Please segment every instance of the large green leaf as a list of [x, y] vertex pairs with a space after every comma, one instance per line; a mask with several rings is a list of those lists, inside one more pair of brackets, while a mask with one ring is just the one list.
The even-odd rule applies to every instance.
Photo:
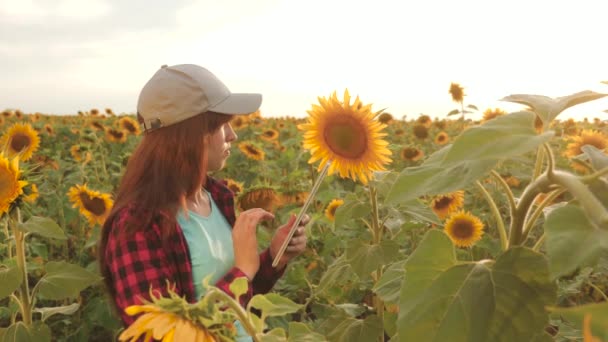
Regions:
[[387, 268], [378, 282], [374, 285], [373, 290], [385, 303], [392, 304], [398, 304], [403, 281], [405, 276], [405, 259], [394, 263]]
[[258, 333], [257, 336], [260, 342], [287, 342], [287, 338], [285, 335], [285, 331], [281, 328], [276, 328], [266, 333]]
[[379, 244], [368, 244], [360, 240], [356, 240], [350, 244], [346, 251], [346, 257], [352, 268], [358, 276], [362, 279], [369, 277], [370, 273], [374, 271], [380, 266], [387, 264], [399, 258], [399, 246], [394, 240], [384, 240]]
[[604, 168], [608, 167], [608, 155], [604, 152], [596, 147], [592, 145], [585, 145], [580, 148], [589, 158], [594, 169], [596, 170], [600, 170]]
[[454, 247], [448, 236], [440, 230], [432, 229], [427, 232], [418, 246], [405, 262], [405, 269], [407, 280], [403, 282], [400, 295], [400, 309], [399, 320], [417, 305], [421, 294], [440, 276], [442, 272], [457, 264]]
[[353, 199], [347, 198], [343, 204], [336, 209], [335, 214], [335, 218], [334, 223], [335, 227], [341, 227], [345, 226], [348, 222], [359, 218], [364, 217], [369, 215], [371, 211], [371, 206], [369, 202], [364, 202], [358, 199]]
[[[515, 247], [502, 254], [495, 262], [488, 260], [452, 266], [446, 270], [442, 269], [449, 263], [449, 259], [438, 268], [424, 272], [424, 269], [409, 269], [406, 262], [406, 277], [402, 294], [398, 324], [398, 333], [400, 340], [407, 341], [417, 340], [423, 335], [425, 341], [530, 341], [540, 335], [549, 318], [543, 307], [555, 301], [555, 285], [550, 282], [546, 259], [540, 254], [524, 247]], [[414, 290], [409, 291], [405, 289], [415, 286]]]
[[25, 222], [18, 225], [18, 228], [25, 231], [49, 238], [63, 240], [67, 239], [62, 229], [56, 222], [51, 219], [46, 217], [41, 217], [33, 216]]
[[319, 282], [316, 292], [321, 294], [331, 288], [332, 286], [337, 285], [345, 281], [350, 281], [355, 274], [354, 274], [350, 264], [346, 259], [344, 254], [339, 257], [335, 259], [325, 272]]
[[0, 342], [44, 342], [51, 341], [51, 332], [48, 326], [41, 322], [36, 322], [32, 324], [32, 326], [28, 327], [22, 322], [17, 322], [4, 330], [0, 330]]
[[608, 303], [604, 302], [605, 303], [583, 305], [566, 308], [553, 307], [549, 307], [548, 310], [561, 316], [570, 322], [576, 325], [582, 331], [584, 327], [583, 322], [585, 316], [589, 314], [590, 328], [593, 335], [600, 338], [604, 341], [608, 341]]
[[579, 267], [593, 264], [600, 256], [608, 254], [608, 229], [602, 229], [594, 225], [587, 217], [584, 212], [580, 207], [573, 205], [568, 205], [557, 209], [550, 212], [544, 224], [547, 253], [552, 277], [556, 278], [562, 275], [567, 274]]
[[498, 117], [488, 121], [481, 125], [468, 128], [459, 135], [454, 141], [450, 150], [449, 150], [442, 163], [445, 166], [464, 161], [473, 161], [483, 159], [492, 159], [497, 160], [517, 156], [536, 149], [541, 144], [551, 139], [553, 132], [548, 132], [538, 135], [534, 128], [534, 122], [535, 114], [530, 112], [518, 112]]
[[22, 277], [18, 267], [11, 267], [5, 268], [5, 265], [0, 265], [0, 300], [8, 296], [16, 290], [20, 286], [22, 281]]
[[383, 323], [377, 315], [371, 315], [362, 320], [361, 319], [349, 318], [343, 320], [327, 335], [328, 341], [343, 342], [363, 342], [376, 341], [384, 333]]
[[293, 342], [327, 342], [326, 338], [323, 335], [313, 331], [306, 325], [302, 323], [298, 322], [290, 322], [288, 330], [289, 334], [288, 335], [288, 341]]
[[267, 317], [276, 316], [280, 316], [295, 312], [299, 310], [302, 306], [301, 304], [297, 304], [291, 300], [278, 294], [274, 293], [270, 293], [263, 295], [259, 294], [254, 296], [249, 302], [248, 307], [254, 307], [261, 310], [261, 317], [263, 321]]
[[77, 265], [64, 262], [50, 262], [45, 265], [46, 270], [46, 274], [40, 279], [37, 285], [39, 297], [46, 299], [58, 300], [68, 298], [76, 298], [80, 292], [89, 286], [101, 280], [101, 277]]
[[545, 127], [548, 127], [548, 124], [564, 110], [575, 105], [601, 98], [608, 94], [597, 93], [592, 91], [587, 90], [566, 96], [554, 98], [541, 95], [519, 94], [515, 94], [504, 97], [501, 101], [506, 101], [518, 103], [526, 105], [532, 108], [533, 111], [539, 115], [543, 122]]
[[385, 202], [389, 204], [398, 203], [406, 203], [419, 197], [425, 195], [433, 195], [447, 193], [461, 189], [490, 172], [498, 162], [498, 160], [488, 159], [484, 160], [478, 160], [464, 161], [447, 166], [443, 166], [431, 163], [417, 167], [407, 168], [400, 173], [386, 197]]

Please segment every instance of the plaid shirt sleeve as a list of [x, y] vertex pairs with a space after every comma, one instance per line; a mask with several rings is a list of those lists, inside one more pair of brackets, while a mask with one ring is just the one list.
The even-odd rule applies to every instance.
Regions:
[[[253, 295], [258, 294], [264, 294], [270, 291], [277, 281], [284, 274], [284, 269], [278, 270], [272, 266], [272, 260], [268, 248], [260, 254], [260, 268], [253, 280], [249, 282], [249, 289], [247, 293], [240, 297], [240, 302], [245, 307]], [[214, 200], [226, 218], [232, 228], [236, 220], [234, 208], [234, 194], [221, 182], [209, 177], [206, 187], [211, 194]], [[230, 295], [235, 297], [229, 289], [230, 282], [239, 277], [246, 277], [245, 273], [236, 267], [233, 267], [216, 285]]]
[[154, 225], [148, 229], [138, 231], [133, 234], [120, 234], [124, 220], [129, 214], [126, 208], [115, 223], [109, 236], [106, 251], [107, 264], [112, 274], [112, 283], [114, 287], [115, 301], [125, 326], [130, 325], [136, 318], [125, 314], [124, 309], [131, 305], [142, 304], [142, 297], [150, 301], [150, 291], [151, 287], [155, 296], [161, 295], [166, 296], [168, 283], [178, 295], [184, 296], [191, 302], [194, 293], [190, 266], [187, 253], [180, 252], [184, 242], [179, 239], [184, 235], [179, 232], [169, 239], [169, 247], [162, 244], [158, 226]]

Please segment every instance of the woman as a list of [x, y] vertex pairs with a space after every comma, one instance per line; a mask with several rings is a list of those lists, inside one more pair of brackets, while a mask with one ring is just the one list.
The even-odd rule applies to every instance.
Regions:
[[[246, 277], [249, 281], [249, 292], [239, 298], [244, 307], [254, 294], [268, 292], [282, 275], [286, 265], [291, 259], [303, 252], [306, 246], [306, 237], [303, 226], [310, 220], [305, 216], [293, 237], [278, 267], [272, 268], [272, 260], [295, 222], [295, 216], [277, 230], [268, 249], [259, 254], [255, 229], [260, 221], [274, 219], [273, 214], [260, 208], [244, 211], [235, 219], [233, 193], [222, 183], [207, 174], [222, 169], [230, 153], [231, 143], [238, 138], [229, 123], [234, 115], [255, 112], [261, 104], [261, 94], [232, 94], [225, 85], [209, 71], [199, 66], [187, 64], [172, 66], [162, 66], [141, 90], [137, 107], [139, 120], [145, 129], [144, 137], [130, 158], [122, 179], [112, 211], [103, 225], [99, 249], [100, 268], [107, 288], [126, 326], [136, 319], [123, 313], [126, 307], [141, 303], [142, 298], [149, 300], [150, 288], [157, 294], [167, 294], [167, 280], [174, 291], [191, 302], [197, 301], [204, 293], [202, 279], [212, 273], [212, 283], [232, 296], [228, 286], [236, 277]], [[241, 326], [240, 335], [244, 334]]]

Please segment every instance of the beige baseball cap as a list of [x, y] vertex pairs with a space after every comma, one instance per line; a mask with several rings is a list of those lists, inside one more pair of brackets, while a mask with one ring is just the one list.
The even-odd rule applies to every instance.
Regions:
[[253, 113], [259, 109], [262, 101], [262, 95], [254, 93], [231, 93], [227, 86], [208, 70], [200, 66], [191, 64], [182, 64], [171, 66], [163, 65], [144, 86], [140, 93], [137, 106], [137, 110], [145, 130], [150, 130], [171, 125], [205, 112], [211, 111], [220, 113], [233, 115]]

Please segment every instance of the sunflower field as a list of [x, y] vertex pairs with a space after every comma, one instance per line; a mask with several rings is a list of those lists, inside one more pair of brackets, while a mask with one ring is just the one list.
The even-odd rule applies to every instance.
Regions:
[[[608, 341], [608, 125], [603, 119], [559, 120], [559, 114], [567, 108], [607, 95], [588, 91], [557, 98], [535, 95], [509, 95], [502, 100], [525, 105], [522, 111], [508, 113], [498, 108], [487, 108], [478, 122], [465, 117], [478, 108], [464, 103], [462, 88], [455, 83], [449, 88], [457, 107], [446, 119], [396, 117], [344, 92], [344, 98], [321, 96], [305, 118], [265, 118], [259, 111], [230, 121], [237, 134], [226, 168], [212, 176], [223, 179], [236, 196], [237, 212], [258, 206], [275, 213], [275, 220], [261, 224], [257, 230], [261, 249], [268, 245], [274, 229], [305, 207], [312, 220], [307, 226], [308, 244], [305, 253], [293, 260], [271, 293], [254, 296], [246, 308], [207, 282], [207, 294], [197, 303], [187, 303], [175, 294], [127, 309], [129, 315], [141, 315], [134, 324], [124, 330], [104, 291], [96, 260], [98, 232], [110, 209], [125, 166], [143, 134], [135, 116], [94, 109], [69, 116], [5, 110], [0, 117], [0, 341], [134, 341], [143, 336], [165, 341], [231, 341], [234, 335], [233, 321], [239, 319], [255, 341], [539, 341]], [[232, 288], [237, 295], [247, 289], [243, 279], [236, 279]]]

